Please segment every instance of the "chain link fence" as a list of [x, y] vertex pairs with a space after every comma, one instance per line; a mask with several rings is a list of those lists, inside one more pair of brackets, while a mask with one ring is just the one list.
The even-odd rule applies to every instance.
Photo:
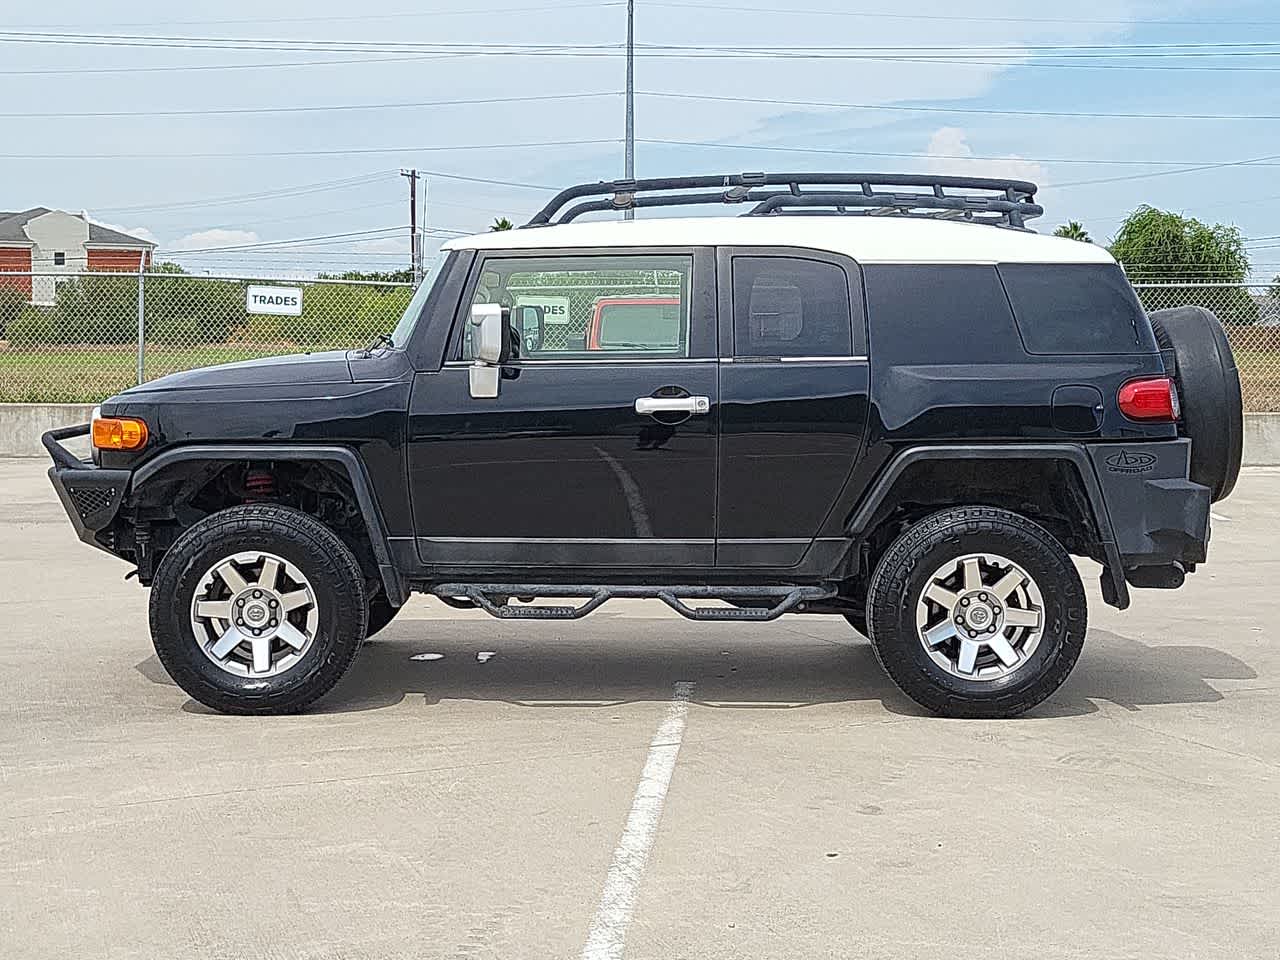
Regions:
[[[178, 371], [226, 362], [309, 350], [355, 348], [393, 329], [412, 296], [412, 284], [340, 280], [287, 281], [225, 276], [207, 277], [160, 271], [140, 275], [119, 273], [0, 274], [0, 402], [94, 402], [133, 385]], [[246, 304], [250, 287], [301, 288], [299, 315], [251, 313]]]
[[[0, 402], [94, 402], [137, 383], [180, 370], [237, 360], [309, 350], [354, 348], [393, 328], [412, 296], [411, 283], [311, 279], [292, 281], [235, 276], [210, 277], [154, 271], [142, 275], [117, 273], [0, 273]], [[1206, 306], [1224, 322], [1240, 368], [1246, 411], [1280, 412], [1280, 286], [1261, 284], [1181, 283], [1176, 285], [1137, 283], [1134, 287], [1147, 310], [1187, 304]], [[563, 349], [583, 336], [593, 312], [595, 291], [587, 287], [534, 283], [509, 290], [520, 302], [568, 304], [568, 323], [547, 326], [547, 349]], [[301, 311], [297, 316], [250, 313], [245, 303], [250, 286], [302, 288]], [[661, 271], [628, 279], [624, 294], [678, 297], [679, 280]]]

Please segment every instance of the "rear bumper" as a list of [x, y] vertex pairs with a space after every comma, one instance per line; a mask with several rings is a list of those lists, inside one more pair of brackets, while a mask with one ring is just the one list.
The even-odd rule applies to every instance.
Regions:
[[118, 512], [132, 474], [129, 470], [104, 469], [89, 461], [80, 460], [61, 445], [61, 441], [88, 434], [91, 425], [81, 424], [45, 432], [40, 439], [54, 462], [48, 473], [52, 484], [79, 538], [83, 541], [112, 553], [110, 527]]
[[1167, 585], [1151, 568], [1171, 568], [1189, 573], [1206, 559], [1210, 533], [1210, 488], [1187, 480], [1190, 457], [1190, 440], [1145, 443], [1092, 445], [1088, 450], [1100, 483], [1126, 579], [1135, 586], [1180, 585], [1182, 575], [1171, 572]]

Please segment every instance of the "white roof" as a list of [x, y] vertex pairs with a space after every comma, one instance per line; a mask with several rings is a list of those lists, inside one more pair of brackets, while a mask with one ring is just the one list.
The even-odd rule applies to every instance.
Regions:
[[1094, 244], [988, 225], [919, 218], [915, 217], [815, 216], [655, 218], [626, 221], [595, 221], [488, 233], [450, 240], [443, 249], [538, 249], [542, 248], [702, 246], [737, 245], [800, 247], [844, 254], [862, 263], [1078, 263], [1107, 264], [1115, 262], [1106, 250]]

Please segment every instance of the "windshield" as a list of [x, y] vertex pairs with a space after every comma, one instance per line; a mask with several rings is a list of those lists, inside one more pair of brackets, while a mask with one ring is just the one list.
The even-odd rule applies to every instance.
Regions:
[[403, 348], [407, 343], [409, 338], [447, 258], [447, 252], [441, 249], [427, 264], [424, 276], [391, 335], [392, 347]]

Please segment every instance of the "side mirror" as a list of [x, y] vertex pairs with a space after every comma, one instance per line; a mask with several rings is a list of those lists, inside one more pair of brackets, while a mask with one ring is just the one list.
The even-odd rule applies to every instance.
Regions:
[[504, 309], [499, 304], [476, 304], [471, 308], [470, 321], [473, 328], [472, 335], [473, 354], [477, 362], [494, 365], [506, 362], [509, 358], [511, 341], [506, 329], [509, 322], [504, 316]]
[[511, 325], [513, 333], [518, 339], [520, 346], [519, 355], [523, 356], [541, 350], [543, 344], [545, 317], [544, 308], [536, 305], [521, 305], [513, 308], [511, 312]]
[[469, 370], [469, 381], [470, 393], [473, 398], [495, 398], [499, 395], [500, 365], [509, 359], [511, 346], [511, 330], [509, 313], [497, 304], [477, 304], [472, 306], [469, 321], [472, 327], [472, 345], [474, 361]]

